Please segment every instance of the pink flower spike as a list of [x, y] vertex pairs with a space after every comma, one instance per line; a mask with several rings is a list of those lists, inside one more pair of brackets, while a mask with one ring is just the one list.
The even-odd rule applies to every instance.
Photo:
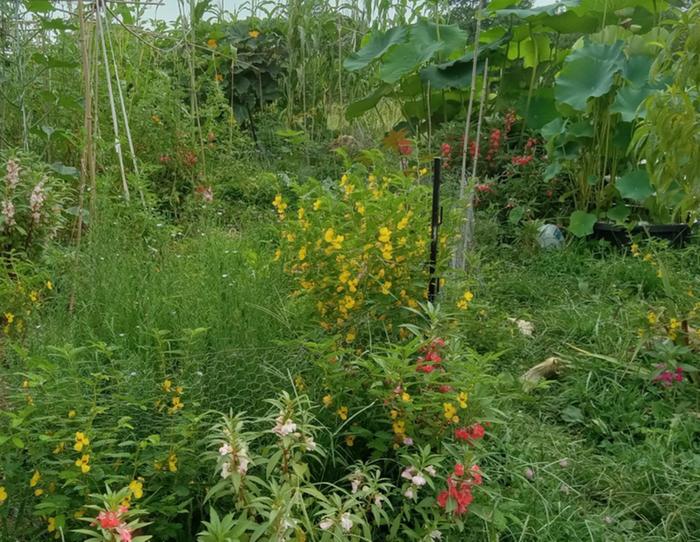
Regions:
[[122, 524], [116, 528], [117, 532], [118, 533], [120, 538], [119, 538], [121, 542], [131, 542], [132, 540], [132, 534], [131, 532], [126, 525], [127, 524]]

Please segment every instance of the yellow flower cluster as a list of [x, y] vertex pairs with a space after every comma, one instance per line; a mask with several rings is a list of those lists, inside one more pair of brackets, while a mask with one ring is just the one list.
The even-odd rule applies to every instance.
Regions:
[[[337, 194], [322, 187], [319, 183], [309, 182], [297, 188], [296, 220], [285, 220], [290, 204], [278, 193], [272, 203], [280, 220], [285, 221], [275, 259], [284, 261], [284, 270], [293, 277], [299, 288], [294, 294], [312, 299], [316, 308], [319, 325], [329, 333], [341, 333], [348, 345], [357, 339], [358, 331], [367, 328], [366, 322], [381, 326], [384, 332], [391, 332], [406, 320], [406, 313], [396, 310], [397, 306], [417, 307], [427, 294], [427, 270], [425, 264], [428, 256], [430, 193], [427, 187], [400, 173], [379, 173], [383, 166], [379, 164], [372, 173], [363, 166], [353, 167], [339, 179]], [[400, 318], [401, 322], [391, 321]]]
[[467, 310], [470, 304], [474, 297], [474, 294], [470, 291], [465, 291], [463, 295], [458, 299], [457, 304], [458, 309], [463, 310]]
[[[168, 414], [172, 415], [181, 410], [184, 406], [181, 396], [185, 389], [181, 386], [173, 386], [173, 382], [169, 379], [165, 379], [161, 386], [164, 392], [167, 394], [173, 393], [173, 394], [170, 400], [170, 406], [168, 409]], [[161, 403], [159, 400], [158, 405], [160, 408]]]

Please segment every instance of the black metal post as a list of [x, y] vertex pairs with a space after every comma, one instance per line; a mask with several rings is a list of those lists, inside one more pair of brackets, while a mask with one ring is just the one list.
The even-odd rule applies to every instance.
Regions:
[[431, 238], [429, 268], [429, 273], [428, 300], [433, 303], [439, 290], [439, 278], [435, 276], [439, 243], [439, 228], [441, 220], [440, 193], [441, 171], [441, 158], [435, 157], [433, 163], [433, 182], [432, 205], [431, 232]]

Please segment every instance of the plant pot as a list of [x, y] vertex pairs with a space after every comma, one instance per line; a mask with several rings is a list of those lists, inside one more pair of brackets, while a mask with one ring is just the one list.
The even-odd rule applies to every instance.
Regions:
[[657, 239], [667, 240], [671, 246], [678, 248], [684, 247], [690, 238], [691, 228], [688, 224], [650, 224], [634, 226], [631, 231], [627, 228], [614, 224], [603, 222], [596, 222], [594, 226], [594, 230], [592, 235], [594, 239], [605, 240], [619, 247], [630, 245], [632, 241], [631, 237], [640, 235]]

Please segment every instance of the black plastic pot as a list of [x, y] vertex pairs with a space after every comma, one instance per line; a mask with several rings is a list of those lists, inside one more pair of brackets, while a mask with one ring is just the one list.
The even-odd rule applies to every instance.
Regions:
[[629, 230], [625, 227], [604, 222], [597, 222], [594, 226], [593, 238], [605, 240], [620, 247], [631, 244], [632, 240], [631, 237], [640, 235], [669, 241], [670, 245], [679, 248], [685, 246], [689, 239], [691, 234], [691, 227], [687, 224], [658, 224], [638, 225]]

